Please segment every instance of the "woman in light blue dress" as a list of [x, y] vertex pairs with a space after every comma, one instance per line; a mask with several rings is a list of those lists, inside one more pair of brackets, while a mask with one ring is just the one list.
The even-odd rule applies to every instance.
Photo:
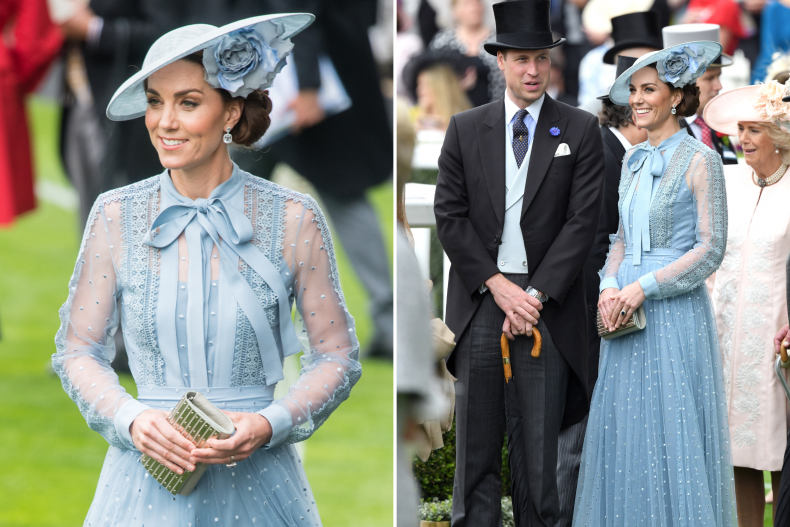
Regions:
[[598, 381], [594, 390], [584, 444], [574, 515], [573, 526], [656, 526], [730, 527], [736, 525], [732, 467], [726, 404], [716, 325], [705, 281], [721, 263], [726, 245], [727, 211], [721, 158], [678, 126], [678, 117], [696, 112], [699, 90], [693, 83], [722, 49], [714, 42], [694, 42], [645, 55], [617, 79], [609, 94], [613, 103], [632, 106], [639, 127], [648, 129], [648, 140], [626, 152], [619, 190], [620, 228], [613, 237], [600, 286], [599, 309], [609, 330], [618, 327], [642, 304], [646, 315], [645, 329], [602, 342]]
[[[347, 396], [361, 374], [355, 330], [340, 289], [332, 241], [323, 215], [313, 199], [245, 173], [230, 161], [228, 143], [252, 144], [267, 130], [271, 103], [263, 89], [269, 86], [293, 47], [289, 39], [312, 21], [312, 14], [259, 16], [218, 28], [206, 25], [185, 26], [164, 36], [151, 47], [140, 72], [128, 80], [113, 97], [106, 114], [117, 121], [142, 116], [166, 170], [158, 176], [101, 195], [93, 207], [64, 305], [52, 364], [91, 428], [110, 444], [85, 526], [202, 525], [317, 526], [322, 522], [294, 444], [309, 437]], [[213, 440], [200, 449], [174, 431], [164, 418], [187, 390], [199, 391], [233, 419], [237, 431], [229, 440]], [[140, 464], [141, 451], [180, 473], [202, 462], [210, 466], [191, 495], [171, 495]], [[121, 319], [131, 370], [138, 388], [137, 400], [126, 393], [109, 365], [114, 355], [113, 335]], [[283, 358], [304, 351], [301, 374], [285, 396], [274, 401], [274, 386], [283, 379]], [[295, 331], [290, 309], [295, 301], [300, 334]]]

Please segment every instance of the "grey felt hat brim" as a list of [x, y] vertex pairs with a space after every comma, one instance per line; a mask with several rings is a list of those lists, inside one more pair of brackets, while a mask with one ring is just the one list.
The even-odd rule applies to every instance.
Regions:
[[[288, 13], [259, 16], [237, 21], [218, 28], [207, 24], [197, 24], [176, 29], [162, 36], [152, 45], [140, 71], [125, 81], [116, 91], [107, 107], [106, 114], [110, 120], [119, 121], [128, 120], [143, 116], [146, 110], [147, 102], [142, 83], [154, 72], [193, 53], [211, 47], [221, 38], [234, 31], [268, 21], [276, 21], [284, 26], [285, 30], [279, 38], [286, 39], [295, 36], [315, 20], [315, 16], [308, 13]], [[151, 49], [166, 47], [167, 53], [149, 61]]]
[[721, 54], [722, 46], [718, 43], [711, 41], [697, 41], [680, 44], [654, 52], [648, 53], [637, 59], [636, 63], [621, 74], [612, 86], [609, 93], [609, 97], [612, 102], [618, 105], [626, 106], [629, 104], [630, 92], [629, 88], [631, 77], [635, 72], [651, 64], [653, 64], [667, 57], [672, 50], [685, 46], [694, 45], [703, 49], [705, 53], [697, 75], [693, 79], [694, 81], [701, 76], [713, 60], [714, 60]]

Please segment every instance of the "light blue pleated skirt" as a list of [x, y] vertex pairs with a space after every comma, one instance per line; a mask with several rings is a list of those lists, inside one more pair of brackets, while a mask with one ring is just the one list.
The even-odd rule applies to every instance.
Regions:
[[[266, 450], [261, 449], [232, 468], [211, 464], [189, 496], [173, 495], [150, 476], [140, 462], [141, 452], [110, 446], [100, 476], [95, 496], [83, 525], [94, 527], [161, 527], [168, 526], [189, 527], [250, 526], [275, 527], [320, 527], [321, 523], [316, 504], [296, 448], [288, 443]], [[271, 393], [250, 387], [243, 389], [220, 388], [200, 391], [222, 410], [253, 412], [259, 410], [271, 403]], [[151, 407], [170, 410], [182, 396], [185, 389], [139, 387], [138, 399]]]
[[[733, 475], [723, 376], [715, 321], [708, 293], [704, 285], [688, 293], [665, 299], [644, 301], [648, 326], [643, 331], [602, 342], [598, 381], [594, 390], [582, 457], [573, 522], [574, 526], [736, 527]], [[674, 257], [651, 257], [643, 254], [641, 266], [634, 266], [628, 255], [619, 268], [618, 284], [630, 284], [646, 273], [659, 269], [672, 262]]]

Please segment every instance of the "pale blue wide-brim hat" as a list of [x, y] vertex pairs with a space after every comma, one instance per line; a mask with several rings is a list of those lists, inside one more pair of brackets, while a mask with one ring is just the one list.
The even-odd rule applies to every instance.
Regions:
[[698, 77], [702, 76], [706, 69], [721, 53], [723, 48], [719, 43], [711, 41], [696, 41], [679, 44], [657, 51], [648, 53], [638, 58], [636, 62], [619, 76], [611, 88], [609, 94], [610, 100], [615, 104], [625, 106], [629, 104], [630, 91], [629, 87], [633, 73], [651, 64], [655, 64], [659, 74], [659, 79], [677, 88], [694, 83]]
[[236, 62], [239, 58], [238, 48], [231, 48], [232, 43], [242, 40], [248, 47], [240, 50], [248, 56], [257, 55], [253, 68], [241, 75], [236, 71], [223, 76], [224, 71], [214, 58], [215, 53], [204, 53], [204, 65], [207, 71], [206, 80], [216, 88], [225, 88], [233, 95], [246, 97], [251, 90], [268, 88], [276, 75], [286, 63], [285, 59], [293, 47], [290, 39], [312, 23], [316, 17], [308, 13], [289, 13], [259, 16], [237, 21], [221, 27], [204, 24], [188, 25], [166, 33], [153, 44], [146, 55], [141, 70], [123, 83], [113, 96], [106, 110], [107, 118], [116, 121], [133, 119], [145, 115], [147, 104], [143, 83], [154, 72], [193, 53], [213, 47], [215, 52], [219, 46], [228, 45], [227, 54], [234, 62], [231, 66], [239, 66]]

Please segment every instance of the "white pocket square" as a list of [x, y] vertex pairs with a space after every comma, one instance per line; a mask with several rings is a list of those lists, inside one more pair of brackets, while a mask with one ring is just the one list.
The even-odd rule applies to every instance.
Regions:
[[556, 157], [570, 155], [570, 150], [569, 146], [565, 143], [561, 143], [558, 147], [554, 155], [554, 157]]

